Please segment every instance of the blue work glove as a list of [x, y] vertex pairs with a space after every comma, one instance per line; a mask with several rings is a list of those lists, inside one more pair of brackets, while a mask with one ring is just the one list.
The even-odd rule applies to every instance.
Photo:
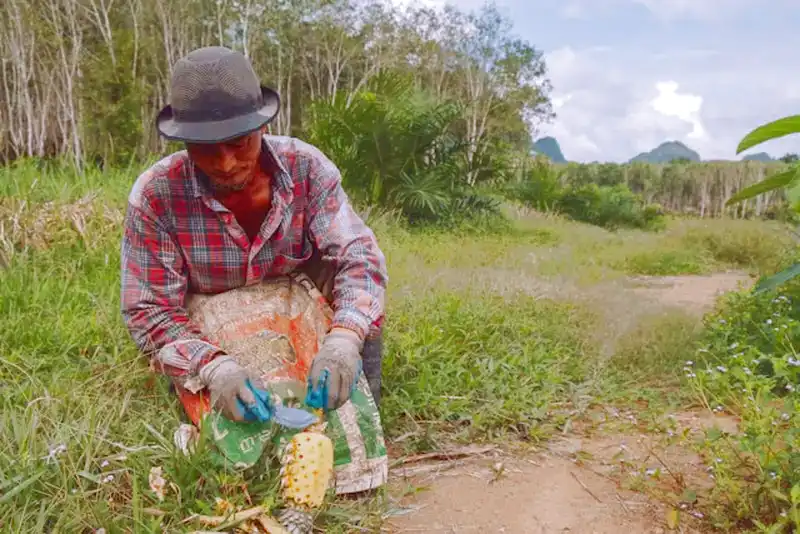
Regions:
[[227, 355], [218, 357], [207, 364], [200, 369], [199, 376], [204, 385], [209, 389], [212, 407], [223, 414], [228, 419], [239, 422], [248, 421], [268, 421], [272, 414], [271, 406], [266, 389], [259, 379], [250, 376], [246, 369], [237, 363], [233, 357]]
[[257, 400], [256, 404], [250, 405], [245, 405], [240, 398], [237, 400], [240, 411], [244, 413], [244, 420], [250, 422], [258, 421], [259, 422], [267, 422], [272, 418], [273, 412], [268, 392], [261, 388], [253, 385], [252, 381], [248, 378], [247, 383], [248, 388], [252, 391]]
[[326, 411], [338, 409], [349, 400], [356, 387], [362, 368], [361, 350], [363, 343], [357, 334], [343, 329], [335, 329], [326, 336], [318, 353], [313, 360], [309, 372], [307, 394], [305, 401], [307, 405], [316, 408], [320, 408]]

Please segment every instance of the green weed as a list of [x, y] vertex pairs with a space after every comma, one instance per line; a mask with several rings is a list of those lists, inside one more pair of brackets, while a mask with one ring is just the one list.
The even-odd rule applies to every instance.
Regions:
[[787, 532], [800, 528], [800, 387], [800, 362], [797, 358], [798, 313], [795, 303], [797, 284], [789, 284], [793, 296], [734, 294], [727, 298], [718, 311], [707, 318], [706, 332], [696, 356], [684, 364], [683, 370], [699, 401], [710, 411], [731, 413], [740, 418], [740, 434], [731, 435], [716, 431], [708, 432], [698, 448], [709, 463], [715, 485], [709, 500], [710, 522], [726, 531]]
[[413, 431], [425, 435], [445, 431], [448, 439], [474, 439], [512, 434], [526, 439], [547, 423], [551, 410], [566, 399], [570, 391], [586, 380], [591, 361], [582, 332], [591, 323], [591, 317], [574, 306], [522, 297], [509, 298], [465, 294], [438, 294], [430, 297], [404, 301], [393, 308], [386, 371], [392, 385], [386, 392], [384, 411], [390, 436]]
[[629, 384], [636, 383], [640, 386], [655, 387], [664, 390], [672, 388], [679, 384], [682, 374], [680, 370], [687, 356], [693, 352], [693, 347], [697, 342], [703, 329], [695, 317], [679, 311], [663, 312], [642, 317], [633, 330], [623, 337], [618, 344], [610, 365], [618, 377]]
[[637, 274], [655, 276], [688, 275], [705, 273], [709, 271], [709, 259], [703, 255], [689, 249], [677, 249], [673, 250], [653, 250], [636, 253], [623, 259], [620, 265], [625, 271]]

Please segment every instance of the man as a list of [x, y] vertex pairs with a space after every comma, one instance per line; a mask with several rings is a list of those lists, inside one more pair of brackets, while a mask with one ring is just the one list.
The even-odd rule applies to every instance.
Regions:
[[241, 364], [210, 341], [189, 317], [184, 306], [187, 293], [219, 293], [304, 269], [321, 273], [319, 259], [324, 258], [334, 267], [331, 279], [319, 279], [318, 286], [328, 285], [334, 321], [308, 371], [311, 385], [327, 387], [321, 407], [334, 411], [347, 401], [362, 367], [377, 403], [380, 395], [380, 334], [387, 277], [385, 259], [372, 232], [353, 211], [334, 164], [316, 148], [297, 139], [266, 135], [266, 127], [280, 109], [278, 93], [261, 85], [245, 56], [221, 46], [196, 49], [175, 64], [171, 81], [171, 103], [158, 113], [157, 128], [166, 139], [183, 141], [187, 149], [168, 156], [139, 176], [130, 193], [122, 241], [121, 307], [125, 323], [140, 350], [152, 356], [156, 369], [182, 382], [193, 380], [208, 388], [214, 407], [233, 421], [244, 421], [247, 412], [262, 413], [265, 408], [249, 386], [263, 387]]

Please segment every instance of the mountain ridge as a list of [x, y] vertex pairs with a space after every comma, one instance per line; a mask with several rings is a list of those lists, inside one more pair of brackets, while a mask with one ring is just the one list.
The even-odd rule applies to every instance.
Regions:
[[549, 158], [554, 163], [567, 163], [566, 157], [565, 158], [558, 142], [553, 136], [546, 136], [537, 140], [533, 143], [532, 150], [535, 154], [541, 154]]
[[[642, 152], [629, 159], [628, 163], [642, 162], [651, 163], [667, 163], [678, 160], [685, 160], [693, 162], [719, 162], [754, 161], [767, 163], [780, 161], [780, 159], [772, 156], [766, 152], [761, 152], [745, 155], [738, 159], [702, 158], [699, 153], [681, 141], [675, 140], [667, 140], [647, 152]], [[551, 136], [546, 136], [536, 140], [533, 144], [531, 152], [535, 155], [543, 155], [547, 157], [554, 163], [568, 163], [556, 138]]]
[[629, 163], [637, 162], [658, 163], [667, 163], [677, 160], [686, 160], [696, 162], [700, 162], [701, 158], [699, 154], [680, 141], [665, 141], [653, 149], [648, 152], [643, 152], [630, 159]]

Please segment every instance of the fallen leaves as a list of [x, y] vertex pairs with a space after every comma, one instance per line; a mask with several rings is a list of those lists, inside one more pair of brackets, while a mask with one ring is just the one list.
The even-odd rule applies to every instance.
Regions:
[[166, 479], [162, 475], [162, 466], [152, 467], [149, 474], [149, 484], [150, 488], [156, 495], [159, 501], [163, 501], [165, 497], [165, 490], [167, 483]]

